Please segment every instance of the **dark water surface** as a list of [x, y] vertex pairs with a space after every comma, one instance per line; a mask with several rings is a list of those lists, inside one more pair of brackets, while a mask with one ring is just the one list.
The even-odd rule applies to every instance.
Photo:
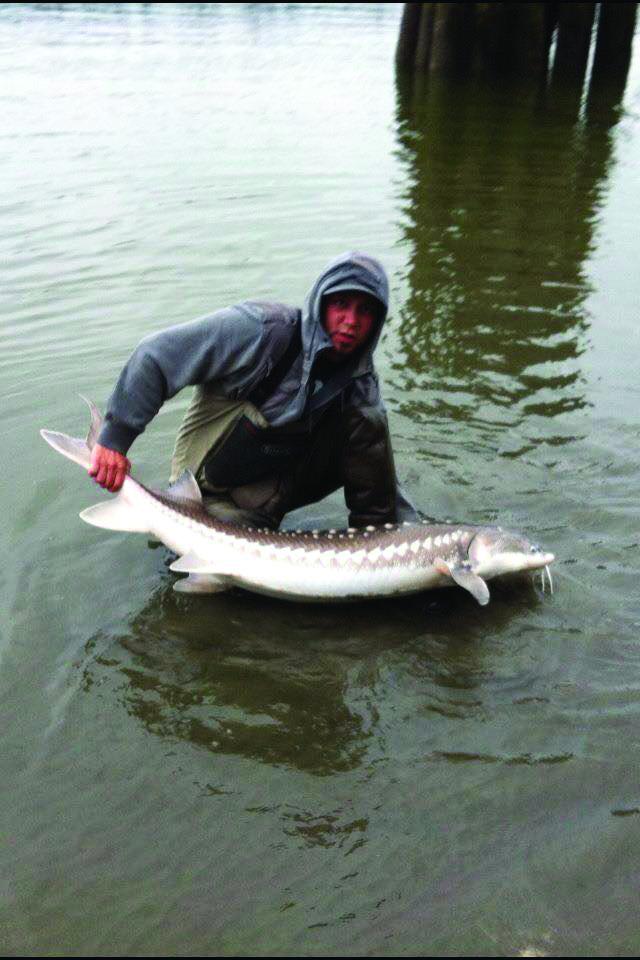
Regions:
[[[640, 672], [638, 382], [640, 79], [636, 57], [621, 107], [619, 90], [603, 90], [585, 103], [575, 93], [434, 84], [422, 91], [395, 82], [392, 59], [401, 5], [12, 5], [0, 6], [2, 343], [4, 564], [1, 576], [2, 846], [2, 955], [637, 955], [640, 939]], [[367, 249], [385, 262], [392, 282], [392, 317], [378, 354], [400, 473], [414, 500], [433, 518], [498, 522], [525, 530], [558, 556], [552, 598], [535, 585], [496, 588], [486, 609], [458, 590], [347, 608], [291, 606], [240, 592], [200, 599], [174, 595], [168, 553], [137, 537], [88, 528], [77, 511], [103, 497], [72, 464], [54, 456], [38, 437], [38, 427], [84, 432], [83, 391], [103, 405], [123, 361], [142, 334], [252, 295], [298, 302], [327, 260], [350, 247]], [[163, 483], [174, 434], [189, 397], [179, 396], [131, 450], [138, 478]], [[303, 515], [306, 522], [342, 523], [345, 509], [338, 496]]]

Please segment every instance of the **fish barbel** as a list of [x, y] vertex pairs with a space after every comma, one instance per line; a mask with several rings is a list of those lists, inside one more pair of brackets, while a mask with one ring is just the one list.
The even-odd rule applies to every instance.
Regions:
[[[83, 510], [79, 516], [89, 524], [111, 530], [140, 532], [157, 538], [179, 556], [169, 569], [189, 576], [174, 583], [175, 591], [189, 593], [212, 593], [236, 587], [291, 600], [320, 602], [400, 596], [454, 584], [466, 589], [482, 606], [490, 601], [486, 580], [507, 574], [538, 570], [546, 572], [552, 589], [549, 565], [555, 558], [523, 536], [495, 526], [417, 522], [323, 531], [272, 531], [216, 521], [205, 509], [197, 480], [187, 471], [164, 492], [151, 489], [127, 475], [117, 496]], [[103, 419], [94, 404], [87, 400], [91, 413], [91, 426], [86, 440], [43, 429], [41, 436], [58, 452], [88, 469]]]

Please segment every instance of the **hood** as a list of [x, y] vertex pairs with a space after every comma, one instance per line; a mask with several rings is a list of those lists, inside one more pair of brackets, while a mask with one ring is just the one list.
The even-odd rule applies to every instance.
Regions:
[[[301, 321], [302, 356], [300, 361], [295, 362], [279, 386], [261, 409], [273, 428], [301, 421], [339, 394], [350, 380], [373, 372], [373, 352], [377, 344], [386, 317], [388, 305], [388, 282], [384, 269], [378, 261], [364, 253], [350, 252], [341, 255], [329, 263], [311, 288], [302, 310]], [[314, 395], [310, 396], [313, 363], [321, 352], [333, 346], [321, 322], [322, 299], [326, 294], [345, 289], [360, 290], [374, 296], [381, 306], [379, 322], [370, 339], [358, 353], [336, 366], [335, 373]]]
[[306, 299], [302, 315], [301, 331], [305, 366], [309, 370], [319, 351], [330, 348], [332, 344], [321, 322], [322, 298], [328, 294], [342, 290], [357, 290], [365, 292], [375, 297], [381, 305], [381, 312], [379, 321], [373, 335], [362, 351], [353, 360], [353, 373], [363, 373], [372, 366], [372, 355], [378, 342], [388, 309], [389, 290], [387, 277], [384, 268], [376, 259], [362, 252], [346, 252], [330, 262], [313, 285]]

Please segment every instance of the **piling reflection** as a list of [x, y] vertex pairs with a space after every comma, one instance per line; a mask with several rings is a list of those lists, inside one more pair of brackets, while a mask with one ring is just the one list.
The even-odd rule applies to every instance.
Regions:
[[[408, 725], [429, 726], [434, 715], [447, 713], [462, 720], [477, 716], [481, 704], [477, 689], [496, 669], [486, 639], [503, 634], [516, 612], [538, 603], [536, 592], [521, 585], [515, 593], [497, 591], [492, 609], [480, 608], [460, 590], [445, 590], [402, 601], [323, 608], [284, 603], [237, 592], [208, 599], [186, 600], [172, 592], [172, 578], [167, 577], [143, 610], [132, 619], [126, 633], [113, 638], [97, 634], [87, 642], [81, 671], [85, 693], [112, 685], [115, 697], [151, 734], [224, 754], [324, 775], [365, 766], [386, 755], [389, 737], [405, 734]], [[397, 698], [403, 706], [397, 720], [404, 734], [389, 727], [389, 717], [395, 717]], [[312, 841], [318, 824], [294, 822], [289, 826], [307, 830]]]
[[[589, 318], [584, 305], [590, 290], [584, 267], [592, 248], [612, 154], [611, 126], [618, 115], [602, 89], [580, 114], [573, 87], [554, 87], [552, 96], [537, 86], [497, 86], [432, 80], [426, 83], [397, 76], [397, 125], [400, 154], [409, 179], [402, 197], [402, 227], [407, 248], [406, 299], [397, 330], [403, 354], [395, 365], [394, 381], [403, 400], [402, 410], [417, 422], [442, 418], [472, 422], [488, 442], [535, 416], [553, 421], [589, 404], [579, 358], [588, 347]], [[620, 89], [609, 89], [610, 96], [620, 98]]]

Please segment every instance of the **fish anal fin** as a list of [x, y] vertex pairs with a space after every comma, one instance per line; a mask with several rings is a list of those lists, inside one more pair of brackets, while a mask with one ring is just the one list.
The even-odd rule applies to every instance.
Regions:
[[212, 594], [228, 590], [231, 587], [229, 583], [215, 576], [211, 575], [190, 574], [188, 577], [176, 581], [173, 586], [174, 591], [179, 593], [202, 594]]
[[175, 572], [181, 573], [198, 574], [198, 575], [207, 574], [211, 576], [224, 576], [227, 571], [222, 571], [215, 561], [210, 559], [206, 560], [194, 553], [189, 553], [180, 557], [171, 564], [169, 569]]
[[190, 470], [185, 469], [175, 481], [164, 491], [164, 495], [172, 499], [184, 501], [189, 501], [200, 504], [203, 502], [202, 495], [199, 486], [195, 477]]
[[485, 581], [465, 565], [457, 564], [448, 564], [446, 561], [438, 559], [434, 563], [435, 568], [443, 575], [451, 577], [454, 581], [458, 585], [469, 592], [480, 605], [484, 605], [488, 604], [490, 597], [489, 589]]

